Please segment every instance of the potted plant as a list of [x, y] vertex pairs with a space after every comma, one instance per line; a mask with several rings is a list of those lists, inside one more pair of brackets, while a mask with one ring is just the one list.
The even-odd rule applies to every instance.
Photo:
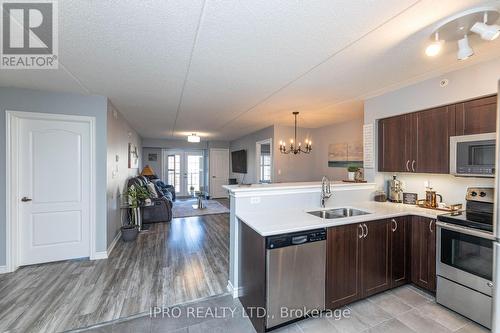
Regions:
[[132, 241], [136, 239], [138, 234], [138, 222], [140, 218], [140, 212], [139, 207], [145, 200], [149, 198], [149, 192], [146, 187], [141, 186], [131, 185], [124, 194], [128, 197], [128, 202], [131, 213], [127, 224], [126, 224], [121, 227], [122, 237], [123, 241]]
[[359, 170], [359, 167], [355, 166], [349, 166], [347, 170], [348, 170], [348, 180], [351, 181], [355, 181], [356, 172]]

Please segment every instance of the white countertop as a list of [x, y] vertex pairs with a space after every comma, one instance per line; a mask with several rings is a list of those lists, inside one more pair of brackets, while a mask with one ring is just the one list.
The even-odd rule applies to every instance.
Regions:
[[[289, 182], [287, 183], [272, 183], [268, 184], [266, 183], [258, 184], [240, 185], [242, 184], [234, 185], [225, 185], [222, 187], [233, 193], [246, 192], [258, 192], [271, 190], [302, 189], [321, 189], [321, 182]], [[375, 186], [375, 183], [353, 183], [338, 181], [332, 181], [330, 182], [333, 192], [337, 189], [351, 188], [371, 186]]]
[[274, 211], [248, 212], [242, 212], [236, 215], [238, 218], [262, 236], [268, 236], [292, 232], [302, 231], [335, 226], [389, 218], [410, 215], [416, 215], [435, 219], [437, 215], [447, 213], [442, 211], [422, 208], [412, 205], [390, 203], [370, 202], [364, 202], [347, 206], [337, 207], [328, 207], [324, 209], [343, 208], [356, 208], [370, 213], [371, 214], [335, 219], [323, 219], [307, 213], [309, 211], [323, 210], [318, 207], [312, 207], [308, 209], [295, 209]]

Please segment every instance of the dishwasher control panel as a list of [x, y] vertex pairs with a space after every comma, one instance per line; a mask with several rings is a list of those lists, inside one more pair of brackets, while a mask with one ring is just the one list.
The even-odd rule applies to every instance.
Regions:
[[317, 229], [309, 231], [292, 233], [266, 237], [266, 249], [273, 249], [303, 244], [313, 242], [326, 240], [326, 229]]

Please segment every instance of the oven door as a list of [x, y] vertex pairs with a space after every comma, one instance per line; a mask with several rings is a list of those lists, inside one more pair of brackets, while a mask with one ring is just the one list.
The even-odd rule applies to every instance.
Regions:
[[469, 176], [490, 177], [494, 177], [495, 171], [496, 138], [494, 133], [486, 133], [484, 134], [457, 136], [450, 137], [450, 173], [459, 176]]
[[493, 234], [475, 229], [464, 227], [442, 222], [437, 222], [437, 265], [436, 267], [437, 275], [465, 286], [490, 296], [492, 295], [493, 250]]

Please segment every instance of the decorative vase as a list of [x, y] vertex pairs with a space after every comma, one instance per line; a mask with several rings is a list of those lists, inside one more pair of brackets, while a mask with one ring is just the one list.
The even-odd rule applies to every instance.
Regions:
[[348, 180], [351, 181], [355, 181], [355, 174], [357, 173], [353, 172], [348, 172]]
[[137, 238], [138, 234], [138, 229], [136, 225], [126, 225], [121, 227], [121, 233], [123, 241], [128, 242], [133, 241]]

